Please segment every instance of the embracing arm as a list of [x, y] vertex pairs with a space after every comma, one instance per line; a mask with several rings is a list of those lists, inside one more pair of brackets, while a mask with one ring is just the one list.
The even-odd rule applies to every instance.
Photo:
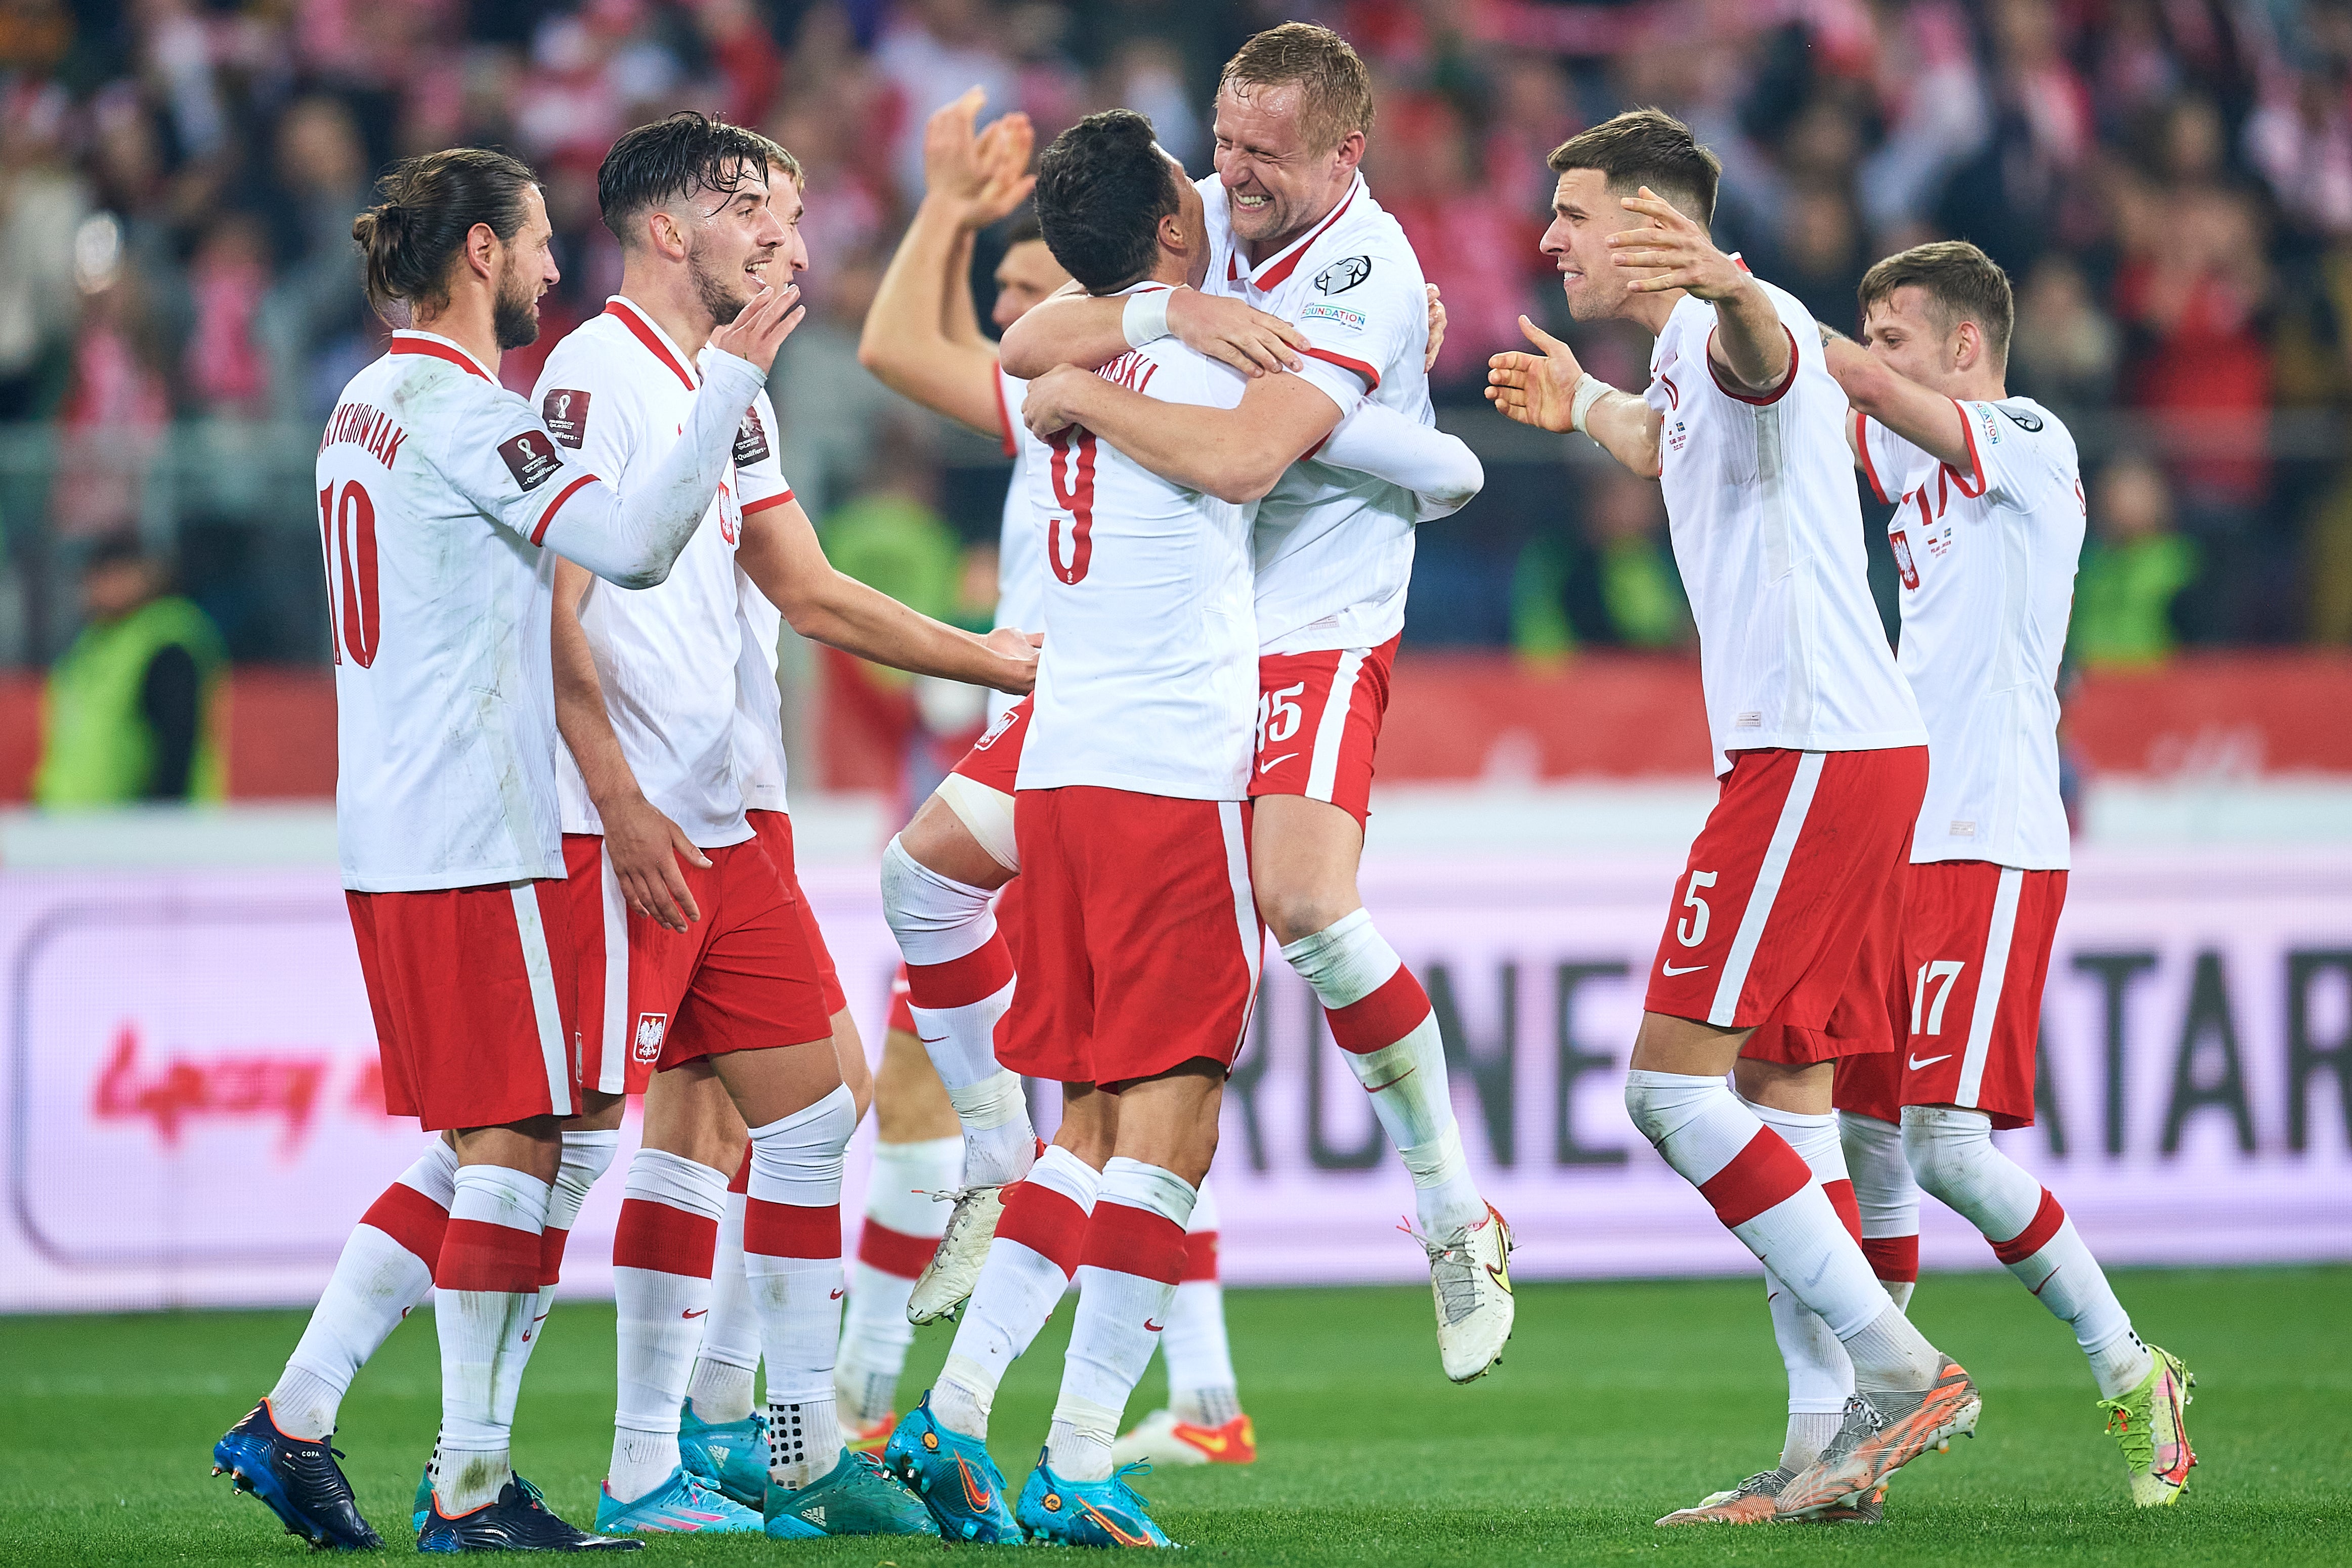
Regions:
[[[1101, 368], [1139, 344], [1129, 344], [1124, 328], [1128, 296], [1088, 296], [1075, 282], [1026, 312], [1005, 333], [999, 348], [1005, 370], [1016, 378], [1034, 379], [1066, 362], [1091, 371]], [[1288, 322], [1231, 298], [1204, 295], [1188, 287], [1170, 291], [1166, 330], [1188, 346], [1252, 377], [1299, 366], [1297, 353], [1308, 340]]]
[[1484, 484], [1483, 465], [1465, 442], [1388, 408], [1367, 402], [1342, 420], [1314, 456], [1323, 464], [1367, 474], [1413, 491], [1419, 499], [1416, 523], [1440, 519], [1458, 510], [1479, 493]]
[[1145, 467], [1172, 483], [1239, 505], [1257, 500], [1272, 489], [1286, 467], [1323, 442], [1339, 422], [1340, 410], [1328, 395], [1307, 380], [1285, 374], [1249, 382], [1238, 405], [1230, 409], [1166, 402], [1117, 385], [1074, 366], [1064, 366], [1031, 382], [1023, 418], [1041, 438], [1072, 424], [1082, 425]]
[[921, 204], [882, 278], [865, 322], [858, 348], [859, 362], [892, 391], [992, 437], [1003, 435], [996, 387], [997, 355], [975, 329], [968, 340], [950, 333], [953, 295], [967, 290], [965, 276], [972, 251], [972, 238], [946, 203], [928, 197]]
[[[1968, 441], [1966, 417], [1954, 399], [1929, 390], [1896, 372], [1851, 340], [1825, 333], [1824, 351], [1828, 370], [1844, 392], [1853, 409], [1957, 469], [1974, 474], [1975, 455]], [[1849, 421], [1849, 444], [1857, 438]]]
[[1035, 652], [1027, 636], [1003, 628], [982, 637], [940, 622], [840, 572], [828, 561], [802, 507], [789, 501], [745, 517], [736, 561], [799, 634], [878, 664], [1020, 695], [1030, 692], [1035, 674]]

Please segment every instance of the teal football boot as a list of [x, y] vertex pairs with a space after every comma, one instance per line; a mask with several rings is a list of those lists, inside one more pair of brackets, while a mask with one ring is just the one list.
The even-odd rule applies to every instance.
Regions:
[[698, 1417], [689, 1399], [682, 1404], [678, 1438], [682, 1466], [689, 1474], [733, 1501], [757, 1512], [762, 1509], [769, 1482], [769, 1455], [766, 1418], [756, 1411], [739, 1422], [708, 1423]]
[[884, 1464], [923, 1500], [944, 1540], [988, 1543], [1019, 1544], [1024, 1537], [1007, 1503], [1004, 1480], [982, 1440], [945, 1428], [932, 1416], [928, 1391], [917, 1406], [893, 1430], [884, 1450]]
[[1123, 1466], [1108, 1479], [1095, 1481], [1069, 1481], [1054, 1475], [1043, 1448], [1037, 1465], [1022, 1490], [1016, 1508], [1016, 1519], [1034, 1543], [1108, 1548], [1171, 1548], [1176, 1545], [1149, 1516], [1147, 1501], [1127, 1484], [1126, 1477], [1149, 1471], [1148, 1462]]

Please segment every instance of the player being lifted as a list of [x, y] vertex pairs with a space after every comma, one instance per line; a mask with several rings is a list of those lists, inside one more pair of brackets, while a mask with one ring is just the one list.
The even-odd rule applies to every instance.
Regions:
[[782, 340], [799, 319], [793, 289], [766, 289], [713, 340], [709, 382], [679, 410], [679, 436], [643, 486], [625, 492], [569, 461], [530, 406], [496, 382], [500, 351], [534, 340], [539, 298], [557, 278], [544, 204], [530, 170], [505, 154], [460, 148], [403, 162], [381, 183], [382, 201], [354, 222], [372, 305], [409, 323], [339, 398], [318, 457], [321, 528], [335, 641], [339, 720], [338, 828], [344, 882], [383, 1063], [388, 1109], [446, 1134], [356, 1232], [278, 1387], [215, 1446], [215, 1460], [314, 1545], [378, 1546], [328, 1445], [350, 1376], [415, 1299], [415, 1273], [428, 1251], [443, 1363], [442, 1467], [420, 1547], [439, 1551], [629, 1546], [572, 1530], [512, 1476], [507, 1451], [540, 1282], [545, 1224], [561, 1156], [560, 1120], [579, 1111], [574, 950], [562, 877], [549, 643], [553, 557], [632, 589], [659, 584], [692, 538], [726, 476], [738, 431]]
[[1826, 1323], [1853, 1365], [1854, 1392], [1817, 1453], [1789, 1452], [1771, 1492], [1742, 1500], [1759, 1516], [1805, 1516], [1871, 1503], [1887, 1473], [1976, 1422], [1980, 1402], [1965, 1371], [1935, 1350], [1887, 1298], [1814, 1165], [1756, 1110], [1823, 1117], [1838, 1056], [1893, 1049], [1885, 1000], [1895, 979], [1885, 944], [1901, 911], [1910, 834], [1927, 782], [1927, 734], [1886, 641], [1866, 583], [1859, 510], [1844, 443], [1845, 397], [1822, 363], [1818, 328], [1801, 305], [1716, 248], [1707, 236], [1720, 167], [1679, 120], [1639, 110], [1588, 130], [1554, 151], [1554, 219], [1544, 238], [1576, 319], [1629, 319], [1656, 334], [1650, 385], [1641, 397], [1613, 390], [1583, 371], [1570, 349], [1522, 320], [1539, 354], [1503, 353], [1491, 361], [1489, 397], [1515, 421], [1589, 434], [1634, 474], [1662, 479], [1677, 562], [1699, 627], [1706, 703], [1721, 797], [1693, 847], [1660, 947], [1627, 1079], [1633, 1121], [1790, 1293]]
[[[646, 1139], [631, 1167], [615, 1250], [621, 1403], [600, 1525], [615, 1531], [761, 1530], [774, 1537], [931, 1532], [929, 1517], [873, 1459], [844, 1450], [832, 1375], [843, 1286], [838, 1206], [843, 1155], [860, 1110], [834, 1047], [840, 998], [793, 871], [790, 818], [780, 810], [748, 810], [740, 757], [739, 664], [748, 653], [743, 595], [754, 591], [805, 636], [915, 672], [1021, 690], [1035, 668], [1028, 640], [1008, 630], [982, 640], [926, 618], [832, 569], [775, 464], [765, 402], [744, 423], [713, 519], [658, 590], [622, 592], [565, 568], [555, 575], [556, 706], [571, 758], [558, 768], [578, 923], [601, 930], [607, 948], [589, 965], [610, 990], [583, 1011], [583, 1051], [604, 1119], [617, 1122], [623, 1092], [646, 1092]], [[651, 480], [700, 383], [705, 342], [755, 295], [764, 271], [804, 268], [797, 164], [764, 137], [684, 112], [623, 136], [600, 170], [600, 203], [625, 256], [621, 294], [551, 354], [537, 390], [556, 436], [628, 490]], [[761, 1515], [712, 1491], [682, 1469], [677, 1437], [726, 1193], [749, 1124], [751, 1147], [742, 1254], [768, 1375], [768, 1472]], [[865, 1076], [852, 1030], [850, 1073]]]
[[[2138, 1507], [2170, 1505], [2196, 1464], [2183, 1425], [2191, 1379], [2179, 1358], [2141, 1341], [2099, 1266], [2055, 1197], [1992, 1144], [1991, 1131], [2032, 1125], [2040, 1001], [2068, 875], [2071, 840], [2059, 790], [2057, 676], [2085, 525], [2074, 442], [2057, 416], [2004, 384], [2014, 307], [2007, 276], [1974, 245], [1942, 241], [1882, 259], [1860, 286], [1865, 349], [1825, 333], [1824, 356], [1854, 410], [1847, 431], [1855, 460], [1882, 500], [1896, 506], [1888, 529], [1900, 580], [1900, 667], [1916, 694], [1930, 738], [1930, 779], [1915, 832], [1898, 958], [1909, 1007], [1895, 1019], [1904, 1051], [1841, 1061], [1835, 1093], [1868, 1252], [1897, 1301], [1906, 1302], [1917, 1272], [1917, 1186], [1924, 1186], [1969, 1220], [2046, 1309], [2071, 1326], [2088, 1360]], [[1852, 1377], [1834, 1339], [1805, 1335], [1807, 1375], [1823, 1385]]]
[[1428, 303], [1418, 262], [1400, 226], [1378, 206], [1358, 170], [1374, 115], [1368, 71], [1351, 47], [1327, 28], [1292, 22], [1255, 35], [1224, 66], [1215, 106], [1216, 175], [1199, 183], [1213, 248], [1203, 288], [1273, 314], [1242, 317], [1190, 287], [1112, 299], [1064, 294], [1024, 316], [1003, 340], [1007, 371], [1042, 378], [1058, 364], [1096, 369], [1170, 330], [1252, 374], [1275, 371], [1244, 421], [1208, 408], [1169, 409], [1106, 381], [1066, 369], [1044, 390], [1054, 406], [1158, 475], [1211, 493], [1263, 495], [1254, 541], [1260, 681], [1252, 870], [1259, 908], [1290, 964], [1321, 997], [1335, 1038], [1411, 1173], [1431, 1269], [1443, 1370], [1456, 1382], [1481, 1376], [1499, 1357], [1512, 1323], [1507, 1228], [1477, 1193], [1452, 1107], [1440, 1032], [1423, 989], [1373, 925], [1356, 888], [1373, 761], [1411, 572], [1415, 523], [1465, 502], [1484, 476], [1426, 473], [1404, 481], [1323, 442], [1359, 407], [1387, 411], [1404, 424], [1432, 423], [1424, 360]]

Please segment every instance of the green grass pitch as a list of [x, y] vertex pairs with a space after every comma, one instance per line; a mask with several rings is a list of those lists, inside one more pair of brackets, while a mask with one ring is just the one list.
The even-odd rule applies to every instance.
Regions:
[[[2003, 1274], [1930, 1277], [1914, 1309], [1925, 1330], [1971, 1366], [1987, 1396], [1981, 1437], [1922, 1458], [1895, 1479], [1884, 1527], [1656, 1531], [1650, 1521], [1769, 1462], [1781, 1433], [1784, 1385], [1757, 1283], [1740, 1281], [1522, 1286], [1517, 1336], [1497, 1373], [1465, 1389], [1439, 1377], [1425, 1290], [1234, 1291], [1228, 1298], [1238, 1369], [1263, 1450], [1256, 1467], [1160, 1472], [1141, 1482], [1160, 1519], [1197, 1561], [1257, 1564], [1477, 1564], [1582, 1562], [2206, 1564], [2352, 1562], [2352, 1268], [2121, 1273], [2117, 1284], [2140, 1325], [2186, 1358], [2200, 1381], [2190, 1429], [2203, 1462], [2178, 1508], [2136, 1514], [2072, 1339]], [[0, 1555], [9, 1563], [291, 1563], [305, 1552], [258, 1504], [209, 1476], [208, 1445], [271, 1383], [303, 1320], [291, 1312], [0, 1320]], [[525, 1387], [516, 1458], [562, 1512], [585, 1525], [608, 1449], [614, 1374], [609, 1307], [559, 1306]], [[363, 1508], [396, 1553], [408, 1552], [407, 1500], [436, 1422], [436, 1350], [423, 1313], [362, 1374], [339, 1436]], [[635, 1561], [911, 1565], [1011, 1551], [877, 1540], [782, 1543], [654, 1541]], [[999, 1397], [993, 1423], [999, 1460], [1017, 1489], [1044, 1434], [1068, 1319], [1067, 1303]], [[950, 1330], [923, 1331], [903, 1393], [911, 1399], [945, 1354]], [[1130, 1415], [1160, 1399], [1156, 1367]]]

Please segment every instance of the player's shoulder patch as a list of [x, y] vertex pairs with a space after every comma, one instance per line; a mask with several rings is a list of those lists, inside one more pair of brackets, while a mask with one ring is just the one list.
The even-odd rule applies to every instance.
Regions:
[[733, 448], [733, 461], [740, 469], [766, 460], [772, 455], [772, 446], [756, 402], [748, 407], [736, 436]]
[[1998, 402], [1991, 405], [2021, 429], [2030, 434], [2041, 434], [2045, 427], [2043, 420], [2034, 411], [2003, 402]]
[[525, 429], [498, 445], [497, 451], [522, 490], [529, 492], [536, 488], [562, 469], [562, 462], [552, 442], [545, 433], [537, 429]]
[[586, 390], [555, 387], [546, 392], [541, 403], [541, 417], [557, 442], [576, 450], [583, 446], [592, 393]]
[[1367, 324], [1367, 317], [1363, 311], [1344, 307], [1327, 300], [1316, 300], [1304, 305], [1299, 313], [1299, 320], [1326, 320], [1354, 330], [1362, 330]]
[[1355, 255], [1335, 261], [1317, 274], [1313, 280], [1314, 287], [1326, 297], [1342, 294], [1361, 285], [1373, 275], [1373, 260], [1370, 255]]

